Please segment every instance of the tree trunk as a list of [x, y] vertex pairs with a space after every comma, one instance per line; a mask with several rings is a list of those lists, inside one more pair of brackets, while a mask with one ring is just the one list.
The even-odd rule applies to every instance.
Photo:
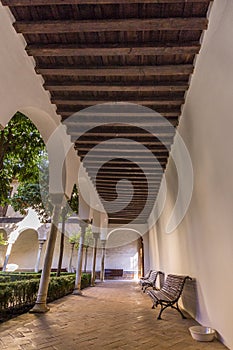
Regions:
[[5, 207], [1, 206], [0, 207], [0, 217], [5, 217], [7, 212], [8, 206], [8, 205], [3, 206]]
[[56, 276], [59, 277], [61, 273], [62, 264], [64, 248], [65, 229], [66, 213], [65, 208], [63, 208], [62, 213], [62, 226], [60, 242], [60, 247], [59, 258], [57, 271]]

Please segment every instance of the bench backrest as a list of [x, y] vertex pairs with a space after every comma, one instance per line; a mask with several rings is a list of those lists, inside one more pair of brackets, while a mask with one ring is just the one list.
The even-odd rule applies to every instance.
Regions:
[[150, 277], [151, 273], [153, 270], [150, 270], [145, 274], [144, 279], [148, 279]]
[[168, 298], [175, 301], [179, 299], [183, 290], [185, 282], [188, 279], [192, 279], [188, 276], [176, 275], [169, 274], [166, 279], [164, 284], [161, 290]]
[[157, 277], [158, 273], [158, 271], [152, 270], [148, 279], [148, 280], [150, 283], [154, 283]]

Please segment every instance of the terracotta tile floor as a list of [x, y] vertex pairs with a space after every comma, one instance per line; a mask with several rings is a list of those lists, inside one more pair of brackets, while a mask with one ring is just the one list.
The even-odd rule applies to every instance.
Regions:
[[98, 283], [96, 287], [84, 289], [84, 296], [68, 296], [50, 304], [51, 311], [43, 315], [28, 314], [27, 313], [0, 325], [0, 349], [28, 349], [74, 350], [123, 349], [127, 350], [136, 349], [154, 349], [158, 350], [169, 349], [178, 350], [227, 349], [216, 340], [207, 343], [194, 341], [189, 334], [188, 327], [196, 323], [191, 319], [183, 320], [175, 310], [166, 310], [163, 315], [163, 320], [157, 320], [158, 310], [151, 310], [151, 299], [145, 294], [141, 293], [139, 286], [133, 282], [119, 281], [109, 281], [102, 283]]

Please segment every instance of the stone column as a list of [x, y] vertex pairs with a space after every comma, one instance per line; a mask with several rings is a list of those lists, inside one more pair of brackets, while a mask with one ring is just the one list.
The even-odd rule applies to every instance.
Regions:
[[103, 281], [104, 281], [105, 267], [105, 252], [106, 240], [101, 240], [102, 251], [101, 266], [100, 280]]
[[73, 293], [75, 295], [82, 295], [81, 288], [82, 267], [83, 255], [84, 246], [86, 227], [87, 229], [88, 224], [84, 222], [82, 222], [80, 223], [81, 229], [81, 233], [80, 237], [78, 253], [78, 257], [76, 271], [75, 287]]
[[6, 271], [6, 267], [8, 263], [12, 248], [13, 244], [13, 242], [9, 243], [8, 244], [7, 249], [3, 265], [2, 271]]
[[52, 222], [49, 236], [45, 255], [44, 264], [41, 277], [40, 282], [37, 298], [35, 305], [30, 311], [32, 313], [44, 313], [50, 310], [49, 309], [49, 308], [46, 304], [50, 275], [55, 244], [57, 235], [59, 218], [61, 207], [60, 205], [55, 205], [53, 211]]
[[41, 256], [43, 245], [45, 241], [46, 240], [39, 240], [39, 245], [38, 250], [37, 259], [35, 267], [35, 272], [37, 272], [38, 274], [40, 262]]
[[73, 254], [75, 243], [73, 242], [69, 244], [71, 244], [71, 253], [69, 263], [68, 272], [72, 272], [72, 264]]
[[84, 273], [86, 273], [87, 269], [87, 265], [88, 251], [89, 246], [85, 245], [84, 246], [85, 250], [85, 254], [84, 269]]
[[94, 233], [93, 231], [92, 235], [93, 234], [94, 241], [93, 252], [93, 258], [92, 271], [91, 282], [91, 286], [95, 286], [96, 272], [96, 263], [97, 247], [99, 237], [99, 233], [98, 232]]
[[143, 248], [143, 241], [142, 237], [139, 237], [138, 240], [138, 278], [142, 278], [140, 277], [144, 276], [144, 265]]

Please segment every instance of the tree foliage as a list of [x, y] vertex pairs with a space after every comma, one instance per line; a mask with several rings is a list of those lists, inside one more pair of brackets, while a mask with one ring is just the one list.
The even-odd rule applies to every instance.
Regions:
[[[91, 225], [88, 225], [85, 235], [84, 246], [89, 247], [93, 245], [93, 240], [92, 229]], [[78, 249], [80, 240], [81, 232], [80, 230], [78, 233], [71, 236], [70, 235], [69, 241], [72, 245], [73, 242], [75, 244], [75, 248]]]
[[32, 183], [38, 183], [39, 170], [38, 169], [38, 164], [43, 156], [45, 151], [45, 146], [42, 138], [38, 130], [30, 120], [22, 114], [18, 112], [10, 121], [4, 129], [0, 131], [0, 205], [3, 206], [9, 204], [10, 196], [12, 188], [11, 187], [13, 180], [16, 180], [19, 184]]
[[6, 245], [7, 243], [7, 242], [4, 238], [4, 236], [2, 232], [0, 232], [0, 245]]

